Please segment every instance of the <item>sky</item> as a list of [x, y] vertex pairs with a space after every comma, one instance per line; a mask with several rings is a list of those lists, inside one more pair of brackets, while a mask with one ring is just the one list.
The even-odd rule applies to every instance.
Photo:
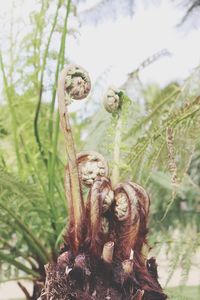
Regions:
[[[174, 5], [174, 1], [164, 0], [140, 1], [136, 1], [135, 12], [131, 18], [127, 16], [121, 16], [115, 21], [107, 19], [96, 26], [89, 22], [83, 22], [81, 28], [73, 17], [70, 20], [70, 26], [75, 28], [79, 31], [78, 38], [70, 37], [68, 40], [67, 56], [74, 62], [82, 66], [88, 70], [93, 82], [105, 73], [106, 79], [111, 85], [120, 86], [126, 79], [127, 74], [135, 69], [144, 60], [153, 54], [165, 48], [172, 54], [172, 55], [161, 58], [155, 63], [140, 72], [140, 79], [144, 84], [154, 82], [162, 86], [173, 80], [182, 80], [186, 78], [196, 66], [200, 64], [200, 28], [191, 28], [187, 31], [177, 26], [183, 15], [183, 10], [180, 5]], [[34, 0], [16, 0], [15, 2], [20, 18], [27, 19], [30, 11], [34, 8]], [[97, 0], [85, 0], [78, 7], [78, 14], [93, 6], [100, 1]], [[0, 15], [9, 12], [13, 0], [1, 1], [1, 10]]]
[[163, 57], [140, 73], [140, 78], [143, 83], [156, 82], [162, 86], [173, 80], [182, 80], [186, 78], [196, 66], [200, 64], [200, 29], [192, 28], [186, 31], [177, 26], [183, 15], [183, 11], [180, 6], [176, 6], [170, 1], [149, 1], [147, 6], [144, 1], [138, 1], [135, 9], [135, 13], [132, 18], [126, 17], [119, 18], [115, 22], [107, 20], [96, 26], [89, 24], [83, 25], [80, 31], [79, 39], [71, 41], [69, 49], [69, 55], [73, 61], [85, 67], [95, 79], [106, 70], [109, 69], [109, 79], [111, 84], [120, 85], [126, 79], [126, 74], [134, 70], [143, 60], [162, 49], [167, 49], [172, 55]]

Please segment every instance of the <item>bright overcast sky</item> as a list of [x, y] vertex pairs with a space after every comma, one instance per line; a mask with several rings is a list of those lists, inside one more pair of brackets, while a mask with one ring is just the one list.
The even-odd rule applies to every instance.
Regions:
[[[136, 1], [135, 12], [132, 18], [126, 17], [119, 17], [116, 22], [106, 20], [96, 26], [88, 22], [79, 29], [80, 34], [77, 39], [71, 38], [68, 39], [68, 56], [74, 62], [81, 65], [87, 69], [92, 77], [93, 81], [106, 70], [109, 70], [107, 78], [111, 84], [120, 85], [126, 79], [126, 74], [132, 71], [146, 58], [164, 48], [170, 51], [172, 55], [169, 57], [164, 57], [152, 65], [141, 72], [140, 77], [143, 82], [156, 82], [163, 85], [175, 79], [184, 79], [200, 62], [200, 29], [194, 29], [190, 30], [185, 33], [184, 30], [176, 27], [180, 20], [183, 14], [180, 6], [175, 6], [171, 0], [144, 1], [140, 0]], [[28, 18], [30, 10], [34, 9], [34, 0], [24, 0], [21, 6], [22, 0], [18, 0], [14, 3], [19, 3], [18, 8], [22, 18]], [[97, 0], [86, 0], [79, 5], [78, 12], [83, 11], [98, 2]], [[1, 1], [1, 15], [10, 9], [11, 0]], [[77, 26], [76, 24], [71, 17], [69, 27]]]
[[200, 30], [194, 29], [186, 32], [176, 26], [180, 22], [183, 12], [180, 7], [175, 7], [170, 0], [164, 0], [162, 1], [148, 1], [148, 6], [144, 4], [144, 1], [138, 1], [132, 20], [128, 17], [122, 17], [115, 22], [107, 21], [97, 26], [92, 26], [88, 24], [82, 27], [80, 31], [81, 35], [77, 41], [72, 41], [69, 50], [70, 56], [74, 62], [84, 66], [95, 78], [109, 67], [111, 67], [111, 71], [109, 80], [114, 81], [110, 83], [120, 85], [125, 78], [125, 74], [135, 69], [141, 62], [154, 53], [164, 48], [168, 49], [173, 54], [169, 57], [164, 57], [141, 72], [140, 77], [143, 82], [156, 82], [163, 85], [174, 79], [184, 79], [200, 62]]

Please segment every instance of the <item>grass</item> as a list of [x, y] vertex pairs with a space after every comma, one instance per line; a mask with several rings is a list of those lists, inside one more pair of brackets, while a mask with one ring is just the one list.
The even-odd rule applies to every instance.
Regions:
[[200, 298], [200, 286], [180, 286], [172, 288], [167, 288], [166, 291], [167, 295], [168, 295], [170, 300], [199, 300]]

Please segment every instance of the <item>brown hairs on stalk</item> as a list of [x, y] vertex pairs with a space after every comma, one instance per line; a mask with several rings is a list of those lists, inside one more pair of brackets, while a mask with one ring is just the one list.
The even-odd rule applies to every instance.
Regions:
[[121, 260], [128, 259], [132, 248], [135, 252], [141, 253], [142, 247], [146, 243], [147, 227], [147, 220], [149, 209], [150, 201], [148, 196], [144, 189], [140, 186], [131, 182], [126, 183], [122, 183], [117, 186], [114, 191], [115, 195], [115, 201], [116, 233], [116, 244], [118, 245], [116, 248], [116, 256]]
[[[142, 251], [145, 244], [148, 248], [146, 237], [148, 231], [147, 226], [147, 220], [149, 211], [150, 201], [149, 196], [143, 188], [137, 184], [132, 182], [120, 184], [114, 189], [116, 206], [115, 207], [116, 227], [116, 258], [120, 260], [125, 260], [129, 258], [132, 250], [133, 250], [133, 268], [132, 279], [139, 287], [141, 289], [148, 293], [148, 300], [167, 299], [158, 281], [157, 270], [157, 266], [154, 259], [145, 260]], [[124, 211], [126, 207], [128, 211]]]
[[136, 240], [134, 251], [137, 252], [141, 252], [142, 248], [145, 245], [143, 244], [147, 244], [146, 238], [148, 231], [148, 223], [147, 225], [149, 211], [150, 203], [150, 199], [148, 195], [144, 189], [139, 185], [135, 183], [131, 182], [127, 183], [131, 186], [135, 194], [137, 201], [137, 206], [140, 220], [138, 236], [137, 241]]
[[[82, 209], [82, 213], [80, 216], [79, 226], [76, 231], [76, 236], [75, 233], [74, 210], [71, 192], [72, 189], [71, 184], [71, 178], [69, 169], [69, 165], [66, 166], [65, 171], [65, 177], [64, 181], [65, 191], [67, 199], [69, 212], [69, 223], [67, 231], [64, 237], [65, 242], [70, 249], [75, 253], [77, 252], [74, 246], [76, 242], [73, 237], [77, 236], [79, 243], [79, 251], [84, 249], [88, 250], [88, 245], [92, 244], [92, 254], [99, 254], [102, 249], [98, 249], [99, 245], [95, 245], [94, 238], [91, 239], [91, 232], [93, 237], [95, 237], [101, 241], [106, 234], [105, 231], [109, 232], [109, 223], [107, 219], [103, 214], [109, 209], [113, 199], [112, 199], [114, 195], [111, 188], [110, 180], [104, 177], [108, 175], [108, 167], [107, 163], [102, 155], [94, 151], [84, 151], [76, 154], [76, 160], [78, 168], [81, 190], [83, 186], [91, 189], [86, 203]], [[111, 193], [112, 191], [112, 197], [110, 197]], [[81, 192], [81, 198], [82, 196], [82, 191]], [[89, 241], [89, 244], [86, 242]]]
[[[86, 212], [87, 228], [86, 247], [89, 248], [89, 251], [92, 255], [100, 257], [102, 252], [103, 246], [109, 239], [109, 226], [110, 228], [109, 220], [107, 217], [108, 212], [113, 201], [112, 196], [112, 191], [111, 184], [109, 179], [104, 177], [98, 177], [95, 181], [90, 190], [87, 201]], [[110, 195], [111, 192], [111, 197]]]
[[138, 205], [136, 197], [132, 187], [127, 183], [121, 183], [116, 186], [114, 191], [115, 199], [115, 203], [114, 212], [116, 221], [115, 224], [115, 231], [116, 237], [115, 235], [116, 243], [115, 254], [116, 258], [122, 261], [128, 259], [130, 255], [132, 248], [133, 250], [138, 236], [140, 221], [140, 216], [138, 212]]
[[[155, 265], [155, 261], [151, 259], [147, 261], [147, 268], [140, 260], [140, 255], [139, 257], [137, 252], [134, 257], [134, 264], [132, 278], [136, 284], [137, 286], [138, 284], [139, 288], [145, 291], [145, 295], [144, 299], [153, 300], [159, 299], [158, 300], [163, 299], [161, 300], [167, 299], [167, 296], [164, 294], [162, 289], [158, 281], [157, 272], [157, 265]], [[152, 269], [154, 269], [153, 273]]]
[[[75, 238], [75, 229], [74, 212], [73, 203], [71, 195], [71, 188], [72, 190], [71, 183], [71, 178], [69, 174], [69, 168], [68, 164], [65, 168], [64, 186], [66, 195], [69, 213], [69, 220], [67, 228], [65, 233], [63, 237], [65, 245], [67, 245], [67, 249], [69, 249], [73, 251], [73, 253], [75, 253], [77, 249], [73, 248], [76, 242], [74, 236]], [[78, 228], [77, 235], [79, 241], [81, 246], [86, 235], [85, 219], [84, 215], [85, 213], [83, 210], [83, 215], [81, 216], [80, 225]]]

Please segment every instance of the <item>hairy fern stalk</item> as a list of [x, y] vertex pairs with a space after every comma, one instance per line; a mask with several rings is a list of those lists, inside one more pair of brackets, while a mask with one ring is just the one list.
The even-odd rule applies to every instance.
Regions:
[[[145, 190], [139, 185], [130, 181], [121, 183], [117, 182], [119, 178], [118, 164], [120, 155], [120, 148], [119, 144], [121, 125], [120, 111], [124, 101], [123, 92], [111, 88], [107, 93], [104, 103], [107, 111], [118, 115], [118, 122], [114, 154], [115, 163], [111, 182], [109, 174], [107, 163], [101, 154], [94, 152], [83, 152], [77, 155], [73, 139], [68, 113], [68, 106], [71, 102], [71, 99], [80, 100], [88, 95], [91, 85], [87, 72], [78, 66], [69, 65], [62, 71], [58, 85], [58, 92], [60, 119], [62, 129], [65, 137], [68, 162], [66, 167], [65, 188], [70, 217], [67, 231], [64, 237], [64, 244], [56, 261], [45, 266], [46, 276], [45, 286], [40, 296], [41, 300], [53, 299], [57, 300], [80, 299], [108, 299], [163, 300], [167, 298], [158, 281], [157, 266], [154, 258], [147, 259], [148, 247], [146, 238], [147, 232], [147, 221], [150, 202], [149, 197]], [[87, 198], [84, 202], [83, 195], [83, 185], [88, 189]]]

